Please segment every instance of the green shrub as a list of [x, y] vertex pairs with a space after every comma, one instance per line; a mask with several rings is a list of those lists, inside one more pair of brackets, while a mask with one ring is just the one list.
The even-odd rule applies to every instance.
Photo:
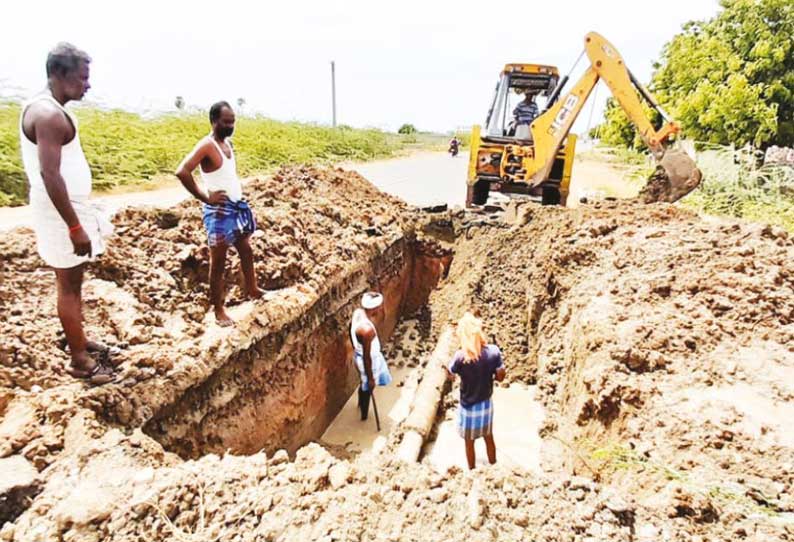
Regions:
[[682, 200], [684, 206], [710, 214], [729, 216], [781, 226], [794, 233], [794, 171], [791, 167], [777, 166], [766, 166], [754, 168], [744, 163], [735, 163], [733, 150], [718, 148], [698, 153], [697, 161], [698, 166], [703, 173], [704, 179], [701, 187]]
[[[137, 114], [119, 110], [107, 110], [78, 105], [74, 110], [80, 124], [81, 141], [93, 174], [95, 189], [105, 190], [120, 186], [140, 184], [172, 174], [181, 160], [210, 129], [204, 113], [182, 113], [166, 114], [152, 118], [144, 118]], [[402, 138], [373, 129], [339, 129], [309, 124], [278, 122], [267, 118], [238, 116], [234, 140], [239, 174], [245, 176], [268, 171], [288, 163], [331, 163], [343, 160], [368, 160], [389, 156], [406, 145]], [[0, 205], [19, 205], [24, 203], [27, 191], [27, 182], [21, 161], [18, 136], [19, 103], [0, 101]]]

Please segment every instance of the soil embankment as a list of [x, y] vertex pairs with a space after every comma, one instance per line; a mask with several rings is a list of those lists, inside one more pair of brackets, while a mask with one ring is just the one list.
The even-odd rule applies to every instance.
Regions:
[[[236, 286], [230, 295], [239, 324], [232, 332], [218, 329], [206, 314], [206, 259], [198, 209], [185, 204], [173, 214], [130, 210], [118, 218], [121, 239], [96, 266], [87, 287], [86, 302], [91, 334], [127, 344], [119, 383], [91, 390], [64, 376], [49, 277], [35, 257], [29, 233], [17, 232], [0, 242], [3, 270], [0, 462], [22, 457], [39, 473], [32, 502], [16, 520], [0, 529], [0, 540], [130, 540], [135, 538], [197, 540], [694, 540], [787, 540], [793, 538], [794, 435], [794, 242], [783, 230], [757, 225], [706, 222], [673, 206], [607, 202], [570, 210], [526, 205], [494, 217], [462, 212], [416, 213], [357, 176], [333, 170], [293, 169], [248, 187], [266, 234], [255, 239], [258, 277], [271, 291], [263, 302], [241, 302]], [[507, 461], [469, 473], [429, 455], [410, 465], [395, 458], [404, 426], [396, 422], [373, 455], [312, 444], [290, 455], [273, 447], [294, 448], [313, 431], [267, 446], [263, 426], [313, 421], [321, 401], [336, 401], [309, 360], [343, 359], [348, 315], [360, 291], [373, 286], [389, 290], [397, 303], [384, 330], [397, 326], [386, 355], [409, 366], [426, 363], [442, 330], [467, 310], [477, 311], [506, 356], [510, 388], [500, 388], [498, 398], [529, 385], [544, 412], [530, 461]], [[444, 391], [435, 433], [454, 415], [455, 389]], [[271, 402], [257, 390], [295, 389]], [[328, 371], [333, 383], [352, 377], [340, 366]], [[222, 454], [226, 442], [239, 442], [238, 454]], [[399, 324], [398, 317], [417, 310], [414, 321]], [[321, 399], [305, 400], [307, 389]], [[251, 442], [238, 440], [248, 430]]]

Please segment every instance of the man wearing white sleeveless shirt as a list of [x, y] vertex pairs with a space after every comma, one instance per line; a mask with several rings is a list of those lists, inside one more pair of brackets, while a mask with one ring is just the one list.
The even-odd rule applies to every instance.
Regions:
[[[248, 298], [259, 298], [264, 294], [257, 286], [253, 263], [253, 253], [248, 240], [257, 227], [250, 208], [243, 198], [241, 183], [237, 175], [234, 150], [230, 138], [234, 131], [235, 113], [225, 100], [212, 105], [209, 114], [212, 131], [207, 137], [203, 138], [177, 168], [176, 175], [191, 194], [204, 204], [203, 220], [208, 233], [208, 242], [210, 249], [210, 300], [214, 310], [217, 323], [222, 326], [231, 326], [233, 321], [225, 310], [225, 296], [223, 278], [228, 247], [234, 246], [239, 253]], [[192, 174], [198, 166], [206, 193], [199, 188]]]
[[82, 99], [89, 88], [89, 55], [70, 44], [61, 43], [49, 53], [46, 64], [48, 89], [24, 103], [20, 119], [20, 144], [24, 166], [30, 185], [30, 203], [34, 216], [34, 228], [38, 252], [44, 262], [55, 269], [57, 288], [57, 308], [71, 356], [71, 364], [67, 371], [74, 377], [87, 379], [94, 384], [108, 383], [113, 377], [112, 369], [93, 359], [88, 352], [108, 350], [104, 345], [87, 340], [83, 328], [81, 290], [85, 265], [104, 250], [103, 238], [112, 232], [112, 226], [102, 212], [88, 201], [92, 186], [91, 172], [81, 146], [76, 118], [63, 107], [69, 101]]
[[358, 389], [358, 403], [362, 421], [367, 419], [370, 400], [374, 387], [388, 385], [392, 380], [385, 358], [382, 353], [375, 322], [382, 322], [384, 316], [383, 303], [383, 295], [377, 292], [367, 292], [362, 296], [361, 308], [355, 310], [351, 319], [350, 335], [354, 351], [354, 363], [359, 372], [361, 383]]

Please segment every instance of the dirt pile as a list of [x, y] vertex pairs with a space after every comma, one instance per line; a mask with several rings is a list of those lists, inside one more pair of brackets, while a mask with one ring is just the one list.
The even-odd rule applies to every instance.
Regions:
[[114, 218], [117, 233], [105, 254], [88, 269], [83, 295], [88, 337], [122, 347], [120, 372], [114, 384], [91, 390], [64, 373], [69, 359], [64, 350], [55, 308], [54, 277], [37, 256], [31, 231], [14, 230], [0, 241], [0, 458], [18, 452], [42, 471], [63, 449], [75, 419], [91, 421], [78, 424], [80, 432], [91, 426], [100, 435], [106, 422], [97, 421], [97, 414], [130, 426], [150, 418], [160, 404], [211, 376], [237, 346], [282, 325], [323, 297], [334, 283], [332, 278], [356, 272], [356, 267], [379, 254], [411, 230], [404, 203], [382, 193], [357, 174], [336, 169], [286, 168], [271, 178], [250, 180], [245, 189], [261, 229], [251, 242], [257, 254], [256, 271], [261, 284], [270, 290], [263, 301], [241, 303], [236, 277], [238, 261], [234, 256], [228, 264], [229, 303], [240, 324], [230, 333], [219, 329], [206, 309], [208, 256], [199, 203], [187, 202], [167, 211], [148, 209], [127, 209]]
[[763, 532], [767, 538], [791, 536], [794, 486], [792, 425], [794, 386], [794, 243], [783, 229], [726, 222], [707, 222], [670, 206], [608, 203], [573, 211], [526, 208], [514, 229], [481, 228], [459, 242], [447, 285], [434, 294], [431, 304], [434, 313], [457, 317], [468, 307], [480, 313], [506, 354], [509, 378], [537, 384], [548, 415], [544, 435], [547, 442], [547, 467], [564, 456], [566, 467], [631, 495], [633, 506], [665, 509], [671, 518], [687, 518], [695, 532], [736, 539]]
[[[24, 455], [42, 473], [42, 490], [26, 512], [0, 530], [0, 540], [501, 540], [790, 540], [794, 535], [794, 426], [794, 243], [781, 229], [724, 222], [708, 222], [671, 206], [607, 203], [571, 210], [526, 206], [511, 209], [508, 223], [453, 210], [416, 221], [399, 202], [382, 197], [362, 180], [338, 172], [294, 170], [250, 188], [256, 211], [267, 203], [283, 217], [270, 229], [287, 237], [292, 248], [274, 248], [269, 239], [257, 239], [259, 253], [271, 251], [256, 270], [262, 280], [284, 280], [304, 308], [318, 303], [312, 293], [343, 270], [347, 250], [386, 251], [389, 239], [408, 231], [438, 240], [431, 252], [454, 242], [455, 254], [450, 270], [435, 262], [444, 282], [410, 326], [400, 327], [386, 352], [412, 365], [430, 350], [440, 330], [470, 308], [480, 314], [505, 355], [510, 380], [536, 385], [546, 413], [539, 475], [499, 466], [469, 473], [453, 468], [439, 474], [427, 465], [396, 463], [393, 453], [399, 426], [380, 455], [341, 459], [315, 444], [300, 449], [293, 460], [283, 451], [242, 456], [209, 454], [186, 462], [141, 431], [135, 421], [145, 417], [144, 392], [188, 393], [197, 371], [216, 374], [201, 349], [206, 308], [200, 284], [206, 262], [198, 210], [180, 206], [177, 226], [159, 231], [158, 216], [132, 211], [123, 221], [130, 239], [96, 271], [113, 291], [123, 291], [150, 319], [113, 327], [109, 293], [92, 299], [90, 311], [108, 311], [99, 331], [129, 342], [127, 367], [152, 371], [147, 380], [88, 392], [78, 383], [59, 384], [56, 364], [66, 360], [55, 345], [41, 352], [60, 357], [5, 370], [7, 400], [0, 405], [1, 456]], [[2, 310], [18, 310], [16, 327], [2, 328], [17, 340], [31, 325], [25, 311], [47, 314], [23, 293], [37, 291], [35, 257], [29, 254], [3, 260], [15, 270], [2, 282], [3, 294], [16, 296]], [[95, 414], [137, 395], [141, 396], [124, 424], [117, 428]], [[151, 330], [148, 341], [138, 344], [114, 333], [133, 324]], [[55, 321], [43, 321], [29, 337], [54, 342]], [[142, 249], [154, 227], [171, 242]], [[228, 388], [219, 385], [211, 402], [228, 401]], [[16, 350], [38, 360], [26, 338]], [[0, 253], [19, 253], [18, 243], [3, 242]], [[146, 252], [158, 265], [142, 265], [134, 259]], [[172, 295], [166, 297], [148, 283], [159, 280]], [[43, 392], [25, 392], [25, 384], [47, 387]], [[253, 320], [269, 306], [263, 303], [250, 312]], [[171, 225], [176, 218], [159, 216], [160, 224]], [[266, 313], [269, 327], [277, 315]], [[174, 312], [180, 324], [168, 324]]]
[[[153, 356], [183, 339], [199, 337], [207, 327], [209, 257], [199, 202], [188, 201], [170, 210], [126, 209], [115, 217], [116, 234], [104, 255], [88, 269], [84, 298], [89, 336], [125, 347], [124, 357], [130, 361]], [[261, 231], [253, 237], [258, 282], [269, 291], [299, 285], [321, 292], [329, 277], [339, 273], [357, 252], [372, 252], [373, 240], [402, 232], [407, 223], [404, 204], [379, 191], [356, 173], [328, 169], [286, 168], [272, 177], [253, 179], [244, 187]], [[32, 232], [18, 229], [0, 239], [0, 373], [0, 387], [30, 389], [34, 384], [46, 389], [72, 380], [62, 369], [68, 359], [63, 350], [56, 312], [53, 278], [36, 254]], [[241, 303], [237, 258], [227, 264], [228, 303], [234, 305]]]

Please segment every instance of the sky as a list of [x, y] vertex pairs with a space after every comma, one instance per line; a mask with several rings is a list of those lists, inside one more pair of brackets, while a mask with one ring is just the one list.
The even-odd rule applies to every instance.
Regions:
[[[445, 132], [483, 122], [502, 66], [509, 62], [532, 62], [557, 65], [562, 75], [568, 72], [583, 49], [584, 34], [594, 29], [613, 42], [639, 80], [647, 82], [663, 45], [688, 21], [713, 17], [719, 9], [717, 0], [668, 0], [663, 4], [630, 0], [455, 2], [444, 0], [402, 0], [390, 3], [376, 0], [321, 1], [317, 0], [253, 1], [158, 0], [68, 1], [13, 0], [2, 7], [6, 23], [0, 37], [0, 83], [5, 93], [28, 94], [45, 85], [44, 65], [47, 53], [58, 41], [69, 41], [91, 54], [91, 88], [87, 98], [105, 105], [141, 111], [173, 110], [175, 96], [182, 95], [188, 104], [204, 110], [220, 98], [234, 103], [242, 96], [246, 110], [277, 119], [331, 124], [330, 60], [336, 61], [337, 122], [355, 126], [394, 130], [408, 122], [420, 129]], [[608, 90], [602, 82], [573, 129], [582, 132], [590, 125], [599, 122]], [[586, 68], [586, 57], [573, 73], [574, 80]]]

